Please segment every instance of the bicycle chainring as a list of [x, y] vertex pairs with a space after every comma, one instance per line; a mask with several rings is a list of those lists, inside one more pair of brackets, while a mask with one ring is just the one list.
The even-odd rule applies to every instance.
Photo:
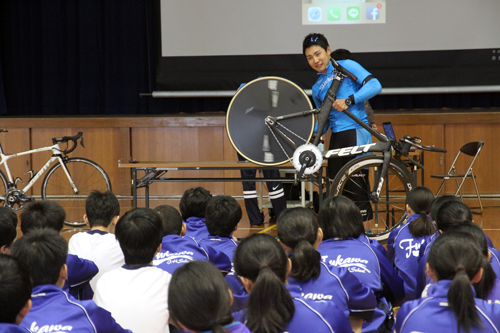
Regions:
[[34, 200], [33, 199], [26, 196], [26, 194], [22, 190], [15, 188], [11, 188], [7, 190], [5, 197], [5, 205], [10, 208], [16, 211], [21, 210], [24, 206], [25, 204], [30, 202]]
[[315, 163], [311, 166], [305, 169], [304, 174], [308, 175], [317, 172], [323, 163], [323, 159], [322, 154], [318, 147], [310, 143], [299, 146], [294, 152], [293, 157], [292, 163], [294, 167], [299, 172], [301, 168], [300, 155], [305, 151], [310, 151], [315, 155], [316, 159]]

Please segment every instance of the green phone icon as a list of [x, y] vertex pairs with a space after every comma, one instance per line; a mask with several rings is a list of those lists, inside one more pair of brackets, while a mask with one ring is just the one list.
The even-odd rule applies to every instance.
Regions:
[[358, 7], [348, 7], [347, 10], [347, 19], [350, 20], [359, 20], [360, 18], [360, 8]]
[[341, 17], [341, 8], [339, 7], [329, 7], [327, 11], [327, 19], [330, 21], [339, 21]]

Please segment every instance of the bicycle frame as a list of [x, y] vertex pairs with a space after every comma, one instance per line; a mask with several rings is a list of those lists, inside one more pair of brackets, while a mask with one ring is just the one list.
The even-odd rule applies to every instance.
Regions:
[[2, 147], [0, 144], [0, 166], [4, 165], [6, 171], [6, 175], [8, 180], [8, 187], [11, 188], [16, 186], [16, 182], [13, 178], [7, 163], [8, 160], [17, 157], [32, 154], [45, 151], [52, 151], [53, 155], [49, 159], [40, 169], [37, 173], [32, 176], [29, 182], [22, 190], [24, 192], [28, 191], [34, 184], [44, 173], [50, 166], [50, 165], [56, 161], [60, 163], [72, 187], [75, 194], [78, 194], [78, 189], [77, 189], [65, 164], [58, 144], [53, 144], [55, 145], [30, 150], [14, 154], [8, 155], [4, 155]]

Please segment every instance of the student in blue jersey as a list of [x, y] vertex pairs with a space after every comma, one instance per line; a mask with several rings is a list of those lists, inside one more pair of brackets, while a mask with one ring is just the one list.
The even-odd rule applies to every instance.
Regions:
[[451, 232], [442, 235], [435, 241], [429, 253], [427, 265], [427, 273], [434, 283], [427, 297], [404, 303], [398, 311], [395, 331], [399, 333], [420, 332], [461, 332], [467, 333], [486, 332], [497, 332], [500, 325], [500, 304], [489, 304], [483, 300], [476, 298], [471, 284], [480, 281], [483, 273], [483, 265], [484, 257], [477, 245], [468, 234]]
[[179, 212], [174, 207], [167, 205], [160, 205], [154, 209], [160, 216], [162, 220], [163, 230], [162, 246], [161, 251], [157, 254], [153, 260], [153, 265], [166, 271], [172, 275], [176, 269], [193, 260], [210, 261], [224, 273], [228, 274], [231, 270], [231, 260], [225, 254], [210, 248], [205, 249], [200, 247], [194, 239], [187, 237], [183, 237], [186, 230], [186, 226], [183, 222]]
[[239, 322], [235, 322], [231, 313], [230, 306], [232, 302], [232, 295], [228, 285], [218, 270], [211, 264], [207, 262], [194, 261], [188, 263], [180, 268], [173, 274], [169, 289], [168, 300], [171, 321], [178, 327], [183, 329], [188, 332], [225, 333], [250, 333], [250, 330], [243, 324]]
[[425, 187], [414, 187], [408, 194], [406, 200], [406, 210], [408, 217], [407, 222], [401, 226], [391, 231], [388, 239], [387, 248], [387, 256], [390, 261], [394, 263], [397, 273], [404, 280], [405, 294], [405, 300], [411, 300], [419, 297], [416, 293], [416, 280], [420, 247], [425, 245], [430, 237], [436, 233], [437, 231], [429, 215], [434, 196], [431, 190]]
[[[60, 233], [63, 228], [66, 215], [64, 210], [58, 202], [49, 200], [33, 201], [25, 207], [20, 216], [21, 224], [21, 230], [25, 236], [33, 230], [46, 228], [54, 230]], [[89, 282], [99, 271], [97, 265], [92, 261], [84, 259], [72, 254], [67, 254], [67, 259], [66, 263], [68, 268], [68, 273], [67, 280], [63, 288], [67, 292], [77, 299], [91, 299], [93, 295]]]
[[10, 254], [10, 247], [15, 239], [17, 235], [17, 229], [18, 219], [16, 213], [12, 209], [8, 207], [2, 206], [0, 209], [0, 253]]
[[[445, 201], [443, 198], [444, 203], [440, 204], [438, 209], [431, 209], [431, 214], [434, 214], [436, 226], [439, 232], [430, 240], [419, 260], [417, 272], [416, 289], [416, 296], [421, 295], [427, 285], [431, 283], [432, 281], [425, 272], [425, 266], [427, 261], [427, 257], [434, 241], [440, 237], [440, 235], [447, 232], [458, 225], [472, 221], [472, 214], [468, 206], [457, 198], [457, 200], [448, 198]], [[494, 263], [491, 264], [494, 271], [496, 270]]]
[[[365, 109], [364, 102], [381, 92], [382, 87], [379, 81], [358, 63], [352, 60], [346, 59], [337, 62], [356, 77], [358, 81], [354, 81], [350, 78], [344, 78], [337, 92], [337, 100], [333, 103], [328, 124], [332, 133], [328, 150], [371, 143], [371, 134], [341, 111], [348, 110], [369, 126]], [[318, 72], [318, 78], [312, 89], [312, 95], [316, 107], [320, 107], [333, 81], [334, 73], [334, 68], [331, 62], [331, 50], [328, 42], [324, 35], [317, 33], [313, 33], [306, 36], [303, 41], [303, 53], [312, 69]], [[328, 175], [332, 180], [343, 166], [356, 156], [347, 156], [328, 160]], [[358, 186], [354, 185], [348, 189], [354, 201], [358, 198], [366, 201], [365, 192], [357, 190]], [[371, 206], [365, 205], [359, 207], [365, 219], [368, 220], [372, 218]], [[367, 176], [367, 172], [362, 171], [359, 176], [360, 185]]]
[[473, 285], [476, 293], [476, 297], [487, 301], [500, 303], [500, 280], [498, 274], [495, 273], [490, 262], [491, 257], [491, 253], [488, 247], [486, 239], [481, 228], [470, 221], [468, 221], [452, 228], [448, 233], [454, 233], [459, 232], [468, 235], [480, 249], [484, 257], [483, 264], [483, 275], [481, 280]]
[[245, 323], [252, 332], [267, 333], [287, 332], [294, 333], [311, 332], [320, 333], [325, 332], [348, 333], [352, 332], [350, 324], [343, 312], [332, 302], [316, 302], [302, 297], [300, 286], [287, 284], [287, 275], [292, 268], [291, 262], [287, 257], [282, 247], [272, 236], [265, 234], [255, 234], [242, 240], [236, 250], [234, 257], [234, 265], [236, 274], [240, 277], [246, 289], [250, 293], [247, 309], [234, 314], [235, 319]]
[[[241, 207], [235, 199], [229, 196], [220, 195], [213, 197], [207, 206], [205, 222], [210, 235], [207, 238], [200, 240], [200, 246], [208, 251], [208, 249], [212, 248], [225, 254], [232, 262], [235, 250], [236, 250], [238, 243], [234, 238], [232, 234], [236, 231], [239, 223], [242, 217], [242, 211]], [[234, 269], [225, 277], [230, 286], [235, 297], [235, 303], [233, 307], [234, 311], [241, 308], [245, 302], [248, 296], [241, 283], [234, 274]]]
[[393, 313], [393, 306], [398, 306], [404, 297], [404, 287], [402, 279], [397, 275], [392, 265], [384, 255], [374, 248], [359, 239], [358, 226], [362, 224], [362, 217], [357, 206], [349, 198], [342, 196], [325, 199], [321, 206], [318, 215], [318, 222], [323, 231], [323, 242], [319, 245], [318, 249], [324, 262], [330, 265], [338, 267], [345, 267], [376, 294], [378, 302], [372, 322], [364, 322], [363, 327], [363, 332], [392, 332], [394, 320]]
[[153, 258], [161, 250], [162, 232], [162, 220], [158, 213], [148, 208], [136, 208], [124, 214], [117, 223], [115, 234], [125, 257], [125, 265], [105, 273], [98, 281], [94, 299], [96, 303], [112, 313], [115, 318], [125, 327], [135, 332], [162, 333], [169, 333], [169, 328], [168, 324], [169, 314], [167, 302], [169, 282], [171, 278], [170, 274], [152, 265]]
[[125, 263], [123, 253], [114, 234], [115, 227], [119, 218], [120, 210], [120, 205], [115, 195], [111, 192], [101, 192], [96, 190], [91, 192], [86, 201], [86, 213], [84, 216], [85, 223], [90, 227], [89, 231], [77, 233], [70, 238], [69, 243], [69, 253], [77, 255], [81, 258], [93, 261], [97, 265], [99, 272], [90, 282], [92, 289], [95, 290], [97, 282], [104, 273], [113, 269], [121, 266]]
[[209, 191], [201, 187], [194, 188], [191, 188], [185, 191], [180, 201], [179, 207], [181, 215], [186, 224], [186, 232], [185, 237], [189, 237], [192, 238], [198, 242], [200, 240], [209, 236], [209, 234], [205, 224], [205, 214], [208, 203], [211, 200], [212, 196]]
[[319, 301], [332, 301], [350, 320], [353, 331], [360, 331], [363, 319], [371, 321], [377, 301], [372, 291], [361, 283], [354, 274], [350, 273], [347, 268], [330, 266], [321, 261], [321, 256], [317, 250], [323, 238], [323, 232], [319, 227], [314, 213], [309, 209], [300, 207], [285, 210], [277, 222], [277, 230], [279, 241], [292, 262], [292, 269], [288, 277], [289, 284], [301, 286], [303, 298]]
[[17, 258], [6, 254], [0, 254], [0, 333], [5, 333], [30, 332], [28, 329], [18, 326], [31, 309], [32, 304], [31, 297], [32, 287], [29, 269], [26, 265]]
[[29, 329], [34, 332], [49, 332], [53, 331], [62, 332], [131, 332], [122, 328], [114, 319], [109, 312], [99, 307], [91, 300], [76, 300], [62, 290], [68, 273], [66, 262], [68, 244], [66, 240], [55, 231], [48, 229], [39, 229], [31, 231], [16, 241], [12, 247], [12, 254], [27, 265], [30, 271], [33, 284], [31, 311], [25, 316], [20, 325]]

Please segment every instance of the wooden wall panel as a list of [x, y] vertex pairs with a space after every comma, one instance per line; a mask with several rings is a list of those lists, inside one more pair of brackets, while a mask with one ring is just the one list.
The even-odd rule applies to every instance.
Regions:
[[[500, 163], [500, 158], [496, 151], [497, 146], [500, 139], [500, 124], [495, 124], [450, 124], [445, 126], [445, 137], [446, 147], [449, 152], [446, 157], [445, 162], [447, 171], [451, 165], [459, 149], [465, 144], [472, 141], [484, 141], [484, 146], [480, 154], [473, 167], [474, 172], [477, 176], [478, 187], [481, 194], [500, 194], [500, 174], [497, 167]], [[460, 161], [457, 165], [457, 171], [465, 171], [471, 160], [467, 155], [466, 158]], [[456, 190], [456, 186], [453, 181], [447, 181], [446, 189], [446, 193], [450, 194], [454, 194]], [[464, 193], [471, 194], [475, 193], [472, 181], [468, 180], [465, 185]]]
[[[128, 128], [38, 128], [32, 129], [31, 140], [31, 146], [35, 148], [52, 145], [52, 138], [55, 137], [76, 135], [81, 130], [83, 134], [85, 149], [78, 143], [78, 147], [67, 156], [71, 157], [84, 157], [92, 160], [104, 168], [110, 179], [112, 184], [113, 192], [119, 195], [131, 195], [131, 178], [129, 170], [118, 168], [118, 160], [128, 160], [130, 155], [130, 137]], [[36, 171], [43, 166], [50, 156], [52, 152], [43, 152], [32, 155], [33, 167]], [[34, 194], [40, 194], [41, 185], [44, 178], [41, 178], [34, 187]]]
[[[5, 155], [18, 153], [24, 151], [30, 150], [30, 132], [28, 128], [7, 128], [9, 132], [7, 133], [0, 133], [0, 142], [2, 145], [3, 151]], [[9, 169], [13, 178], [19, 177], [23, 180], [24, 184], [22, 182], [18, 182], [18, 188], [23, 188], [29, 181], [31, 175], [26, 174], [31, 168], [31, 159], [30, 154], [9, 159], [8, 161]], [[3, 164], [0, 168], [7, 178], [6, 170]], [[26, 193], [31, 195], [31, 190]]]
[[[223, 138], [223, 127], [167, 127], [163, 128], [132, 128], [132, 157], [141, 161], [218, 161], [223, 160], [224, 149]], [[150, 195], [182, 195], [186, 189], [193, 187], [200, 186], [209, 190], [213, 194], [224, 194], [224, 184], [220, 182], [219, 183], [199, 182], [176, 182], [174, 183], [157, 183], [151, 186], [150, 191]], [[194, 177], [216, 177], [221, 178], [224, 176], [223, 171], [169, 171], [169, 176], [173, 178]], [[141, 190], [138, 194], [144, 194]], [[138, 174], [139, 178], [143, 173]]]

